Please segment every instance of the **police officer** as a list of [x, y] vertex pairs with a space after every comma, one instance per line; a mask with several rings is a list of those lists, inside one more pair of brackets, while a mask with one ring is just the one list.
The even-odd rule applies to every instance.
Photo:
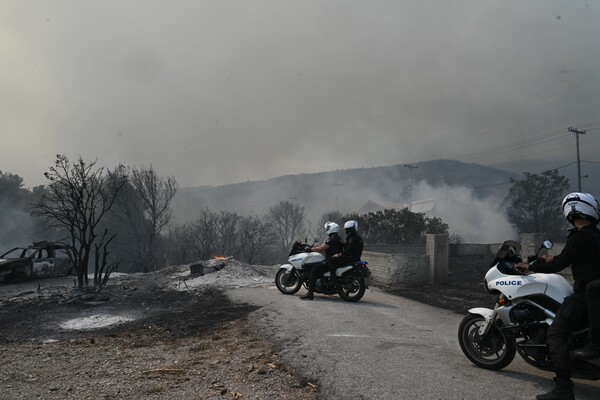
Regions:
[[589, 342], [581, 349], [577, 349], [573, 352], [575, 358], [584, 359], [593, 359], [600, 358], [600, 279], [587, 283], [585, 290], [585, 297], [589, 322], [588, 338]]
[[564, 299], [547, 334], [547, 342], [555, 376], [555, 388], [550, 392], [537, 396], [537, 400], [575, 400], [571, 378], [572, 363], [569, 352], [568, 340], [572, 333], [586, 323], [586, 314], [585, 291], [587, 283], [600, 278], [600, 231], [596, 226], [600, 218], [600, 207], [597, 200], [591, 194], [575, 192], [566, 196], [562, 204], [563, 212], [568, 222], [575, 227], [570, 232], [564, 248], [558, 256], [543, 256], [543, 262], [529, 266], [526, 262], [517, 264], [517, 268], [522, 271], [530, 271], [544, 273], [556, 273], [571, 265], [574, 282], [574, 293]]
[[[329, 238], [324, 243], [319, 246], [311, 247], [307, 248], [307, 251], [325, 252], [325, 256], [326, 260], [341, 252], [343, 248], [343, 243], [338, 233], [339, 231], [339, 225], [334, 222], [326, 222], [324, 228]], [[314, 290], [318, 277], [322, 275], [328, 268], [328, 267], [325, 261], [324, 263], [313, 268], [309, 273], [309, 279], [308, 292], [299, 298], [303, 300], [314, 300]]]
[[346, 234], [346, 241], [344, 244], [343, 250], [326, 261], [328, 265], [332, 276], [336, 276], [335, 274], [336, 268], [351, 264], [360, 260], [364, 245], [363, 239], [357, 234], [358, 222], [354, 220], [345, 221], [344, 227]]

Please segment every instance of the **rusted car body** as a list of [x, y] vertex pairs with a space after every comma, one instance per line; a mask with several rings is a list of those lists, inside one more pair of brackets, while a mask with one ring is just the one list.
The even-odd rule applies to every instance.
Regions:
[[59, 276], [73, 274], [75, 270], [73, 263], [73, 249], [70, 245], [59, 242], [34, 242], [33, 245], [26, 247], [17, 247], [10, 250], [0, 256], [0, 281], [20, 281], [38, 277]]

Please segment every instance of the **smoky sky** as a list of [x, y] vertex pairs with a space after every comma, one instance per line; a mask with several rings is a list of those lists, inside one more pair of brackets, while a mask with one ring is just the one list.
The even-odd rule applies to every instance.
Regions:
[[[600, 121], [597, 102], [600, 91], [600, 3], [573, 1], [436, 1], [276, 0], [152, 1], [6, 0], [0, 3], [0, 117], [3, 141], [0, 169], [23, 176], [27, 187], [44, 183], [43, 175], [58, 153], [74, 158], [97, 159], [100, 165], [152, 165], [161, 175], [173, 175], [181, 186], [217, 185], [291, 174], [452, 158], [570, 126]], [[598, 161], [599, 141], [591, 133], [582, 139], [582, 157]], [[562, 151], [546, 152], [544, 156], [562, 158], [572, 153], [572, 137], [566, 137]], [[503, 155], [504, 159], [528, 157], [526, 153]], [[482, 163], [500, 161], [491, 159], [475, 160]]]

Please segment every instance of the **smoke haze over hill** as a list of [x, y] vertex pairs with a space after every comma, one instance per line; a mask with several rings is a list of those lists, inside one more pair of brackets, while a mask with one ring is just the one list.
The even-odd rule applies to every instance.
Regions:
[[[417, 162], [445, 157], [480, 163], [531, 158], [533, 152], [549, 159], [574, 158], [574, 139], [565, 129], [570, 126], [588, 127], [588, 134], [582, 137], [582, 158], [598, 161], [600, 108], [596, 107], [600, 86], [600, 3], [550, 0], [521, 2], [463, 0], [450, 2], [408, 0], [375, 2], [318, 0], [298, 1], [154, 1], [3, 0], [0, 6], [0, 56], [4, 62], [0, 82], [0, 119], [2, 123], [2, 170], [23, 175], [27, 187], [45, 183], [43, 175], [58, 153], [98, 160], [101, 165], [151, 165], [162, 174], [175, 176], [182, 188], [260, 180], [283, 175]], [[563, 129], [553, 141], [508, 152], [477, 153], [552, 132]], [[313, 189], [330, 193], [331, 186]]]
[[[496, 209], [508, 186], [495, 186], [524, 171], [505, 167], [540, 159], [550, 168], [568, 166], [560, 171], [574, 177], [575, 137], [580, 140], [586, 187], [599, 196], [600, 169], [590, 167], [600, 161], [600, 108], [596, 106], [600, 91], [600, 3], [550, 0], [521, 2], [462, 0], [305, 1], [137, 0], [121, 1], [7, 0], [0, 2], [0, 56], [4, 62], [0, 80], [0, 115], [3, 143], [0, 170], [23, 176], [26, 187], [47, 183], [43, 176], [58, 155], [95, 161], [109, 169], [119, 164], [153, 167], [161, 176], [173, 176], [182, 188], [174, 205], [178, 222], [190, 221], [203, 208], [261, 215], [280, 200], [294, 201], [305, 207], [309, 218], [315, 222], [325, 210], [356, 211], [368, 201], [404, 203], [425, 198], [436, 198], [436, 212], [462, 236], [496, 241], [512, 234]], [[451, 159], [475, 165], [426, 162], [440, 159]], [[496, 162], [512, 172], [485, 169]], [[576, 136], [566, 128], [574, 126], [587, 132]]]
[[[373, 202], [407, 204], [411, 197], [411, 171], [403, 165], [284, 176], [265, 181], [251, 182], [214, 187], [182, 188], [175, 199], [173, 205], [176, 218], [179, 223], [193, 220], [201, 209], [234, 211], [243, 215], [250, 214], [265, 215], [270, 207], [283, 200], [292, 201], [304, 207], [313, 229], [323, 213], [338, 209], [343, 213], [357, 212], [369, 201]], [[414, 201], [432, 199], [436, 206], [427, 216], [438, 216], [450, 225], [450, 231], [471, 242], [499, 242], [516, 237], [516, 232], [508, 223], [500, 206], [509, 187], [508, 180], [514, 175], [508, 172], [475, 164], [467, 164], [454, 161], [441, 160], [414, 164], [412, 195]], [[321, 231], [316, 227], [317, 232], [311, 232], [321, 235]], [[504, 183], [500, 185], [488, 185], [491, 183]]]

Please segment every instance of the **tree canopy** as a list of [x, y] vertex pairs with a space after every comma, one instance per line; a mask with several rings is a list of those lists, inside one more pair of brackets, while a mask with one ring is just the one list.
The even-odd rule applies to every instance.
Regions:
[[343, 226], [344, 221], [351, 220], [356, 220], [359, 225], [359, 231], [364, 240], [370, 245], [387, 245], [405, 242], [418, 242], [423, 240], [426, 234], [443, 234], [448, 233], [449, 227], [438, 217], [428, 217], [422, 213], [415, 213], [406, 208], [400, 210], [392, 209], [383, 210], [360, 215], [356, 213], [347, 214], [339, 218], [339, 223]]
[[511, 179], [512, 186], [507, 197], [508, 202], [507, 213], [510, 222], [516, 225], [520, 233], [529, 232], [546, 233], [550, 239], [560, 238], [565, 224], [561, 208], [561, 203], [569, 188], [569, 182], [567, 178], [559, 174], [557, 169], [535, 174], [526, 172], [523, 179]]

